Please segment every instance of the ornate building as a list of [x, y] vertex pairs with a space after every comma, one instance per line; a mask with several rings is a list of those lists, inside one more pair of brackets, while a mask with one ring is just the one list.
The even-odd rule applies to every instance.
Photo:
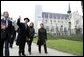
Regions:
[[[61, 14], [61, 13], [51, 13], [51, 12], [44, 12], [42, 11], [42, 7], [38, 5], [36, 6], [36, 9], [35, 9], [35, 27], [36, 29], [35, 30], [36, 30], [36, 32], [38, 32], [38, 29], [40, 26], [39, 25], [40, 25], [40, 23], [44, 23], [44, 25], [47, 31], [47, 33], [51, 33], [56, 35], [70, 35], [70, 34], [75, 34], [76, 32], [75, 32], [75, 26], [80, 27], [82, 28], [83, 26], [82, 25], [83, 25], [83, 23], [82, 20], [83, 20], [82, 16], [78, 14], [78, 12], [77, 11], [72, 13], [71, 13], [70, 4], [69, 4], [69, 8], [67, 12], [67, 14]], [[77, 22], [79, 22], [78, 24]], [[81, 24], [81, 26], [79, 26]], [[78, 21], [78, 20], [80, 20]]]

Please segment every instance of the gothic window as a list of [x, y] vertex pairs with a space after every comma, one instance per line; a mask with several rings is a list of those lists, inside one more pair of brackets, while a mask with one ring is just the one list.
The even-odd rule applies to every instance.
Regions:
[[46, 12], [45, 14], [45, 18], [48, 18], [48, 14]]
[[57, 25], [56, 30], [58, 33], [58, 27]]
[[54, 32], [54, 27], [51, 27], [51, 32]]
[[59, 20], [58, 23], [60, 22]]
[[80, 23], [78, 22], [80, 21], [76, 20], [76, 24]]
[[58, 19], [60, 19], [60, 16], [58, 16]]
[[60, 26], [63, 27], [63, 25]]
[[52, 20], [50, 20], [50, 21], [52, 25]]
[[65, 33], [67, 31], [65, 26], [64, 31]]
[[63, 16], [60, 18], [63, 19]]
[[56, 20], [53, 21], [56, 22]]
[[56, 19], [56, 15], [54, 13], [54, 19]]
[[52, 18], [52, 14], [50, 14], [50, 18]]
[[47, 23], [47, 20], [45, 20], [45, 23]]
[[67, 17], [64, 18], [67, 19]]
[[42, 18], [44, 18], [44, 13], [42, 13]]
[[49, 31], [49, 26], [46, 26], [46, 30]]
[[62, 22], [63, 24], [63, 21]]
[[61, 31], [63, 31], [63, 25], [61, 25], [60, 30]]
[[65, 26], [64, 30], [65, 36], [67, 34], [67, 30]]

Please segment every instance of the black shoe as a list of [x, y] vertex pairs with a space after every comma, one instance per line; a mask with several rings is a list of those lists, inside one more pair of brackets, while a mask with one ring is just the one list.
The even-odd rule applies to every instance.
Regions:
[[28, 53], [31, 55], [31, 52]]
[[21, 56], [21, 52], [19, 50], [18, 54], [19, 52], [19, 56]]
[[45, 52], [45, 54], [48, 54], [48, 52]]
[[24, 53], [23, 56], [26, 56]]
[[19, 53], [19, 56], [21, 56], [21, 53]]
[[21, 55], [25, 56], [27, 55], [23, 54]]
[[38, 53], [41, 54], [41, 52]]

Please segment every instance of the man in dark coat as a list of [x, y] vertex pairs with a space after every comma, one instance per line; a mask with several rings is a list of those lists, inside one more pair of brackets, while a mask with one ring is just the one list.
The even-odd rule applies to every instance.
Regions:
[[26, 37], [30, 38], [29, 37], [29, 26], [26, 24], [30, 21], [29, 20], [28, 18], [24, 18], [25, 23], [21, 23], [20, 21], [20, 17], [17, 22], [18, 27], [19, 25], [19, 31], [18, 36], [19, 40], [18, 38], [19, 46], [19, 54], [21, 57], [21, 52], [23, 56], [25, 56], [24, 52], [26, 52], [24, 50], [26, 41]]
[[[29, 39], [27, 39], [28, 49], [30, 55], [31, 54], [31, 46], [33, 39], [35, 33], [34, 26], [33, 22], [31, 22], [29, 28], [30, 28], [29, 36], [30, 35]], [[30, 40], [29, 40], [30, 39]]]
[[3, 56], [3, 47], [5, 42], [5, 56], [9, 56], [10, 55], [9, 52], [9, 44], [11, 40], [12, 28], [12, 23], [9, 19], [9, 13], [5, 11], [3, 14], [4, 18], [2, 19], [1, 20], [1, 56]]
[[46, 45], [47, 35], [46, 29], [44, 27], [43, 23], [39, 24], [41, 25], [41, 27], [38, 31], [38, 39], [37, 46], [38, 44], [39, 53], [41, 53], [41, 45], [44, 45], [44, 49], [46, 54], [47, 54], [47, 49]]

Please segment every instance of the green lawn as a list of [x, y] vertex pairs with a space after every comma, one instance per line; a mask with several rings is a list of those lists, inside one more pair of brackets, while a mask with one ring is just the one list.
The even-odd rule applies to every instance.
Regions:
[[[48, 39], [47, 42], [47, 47], [58, 50], [69, 53], [80, 56], [83, 56], [83, 42], [81, 41], [75, 41], [62, 39], [54, 39], [52, 40]], [[35, 38], [33, 42], [37, 43], [35, 42], [37, 42], [37, 38]]]
[[58, 39], [60, 40], [48, 40], [47, 43], [47, 47], [51, 48], [62, 51], [70, 53], [77, 55], [83, 55], [83, 42], [75, 41], [68, 40], [62, 39]]

